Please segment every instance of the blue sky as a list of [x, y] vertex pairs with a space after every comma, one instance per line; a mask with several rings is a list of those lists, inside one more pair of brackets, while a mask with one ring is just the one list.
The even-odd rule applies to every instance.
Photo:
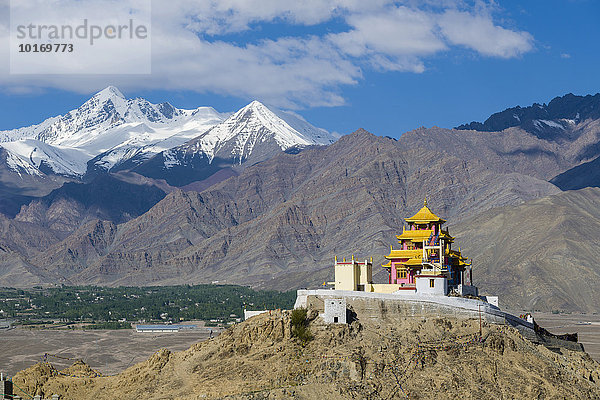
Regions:
[[[284, 108], [292, 108], [314, 125], [345, 134], [362, 127], [376, 134], [398, 137], [404, 132], [423, 126], [451, 127], [474, 120], [483, 120], [492, 113], [513, 106], [545, 102], [565, 93], [594, 94], [600, 91], [598, 68], [600, 64], [599, 28], [600, 3], [592, 0], [475, 1], [374, 1], [368, 6], [353, 0], [311, 0], [304, 8], [296, 1], [179, 1], [168, 2], [174, 7], [166, 11], [153, 3], [152, 39], [153, 63], [151, 76], [99, 75], [17, 76], [9, 74], [6, 63], [0, 64], [0, 129], [10, 129], [32, 124], [75, 108], [104, 86], [115, 85], [128, 97], [144, 97], [153, 102], [168, 101], [181, 109], [209, 105], [220, 111], [234, 111], [255, 99]], [[6, 47], [9, 41], [0, 39], [0, 44]], [[0, 23], [7, 27], [6, 17]]]

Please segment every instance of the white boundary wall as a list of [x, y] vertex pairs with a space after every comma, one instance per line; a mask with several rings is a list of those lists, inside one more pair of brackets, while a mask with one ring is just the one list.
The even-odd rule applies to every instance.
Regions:
[[[313, 296], [322, 300], [346, 298], [346, 302], [350, 304], [357, 301], [380, 303], [379, 307], [383, 307], [389, 310], [394, 305], [405, 314], [424, 315], [450, 316], [468, 318], [476, 318], [480, 316], [486, 321], [491, 323], [511, 325], [520, 329], [523, 328], [533, 333], [533, 324], [501, 310], [492, 304], [479, 300], [456, 297], [434, 295], [400, 294], [390, 294], [367, 292], [331, 290], [319, 289], [315, 290], [298, 290], [296, 302], [294, 308], [309, 307], [309, 296]], [[375, 305], [369, 308], [374, 309]]]
[[250, 311], [244, 310], [244, 320], [246, 320], [254, 316], [264, 313], [268, 312], [268, 310]]

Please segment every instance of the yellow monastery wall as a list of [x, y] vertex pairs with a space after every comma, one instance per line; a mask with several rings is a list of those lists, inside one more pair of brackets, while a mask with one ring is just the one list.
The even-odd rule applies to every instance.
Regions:
[[371, 290], [367, 290], [369, 291], [377, 293], [384, 293], [389, 294], [397, 291], [400, 285], [396, 284], [371, 284]]
[[357, 290], [357, 286], [359, 281], [360, 275], [359, 269], [357, 265], [349, 264], [337, 264], [335, 267], [335, 290], [349, 290], [353, 291]]

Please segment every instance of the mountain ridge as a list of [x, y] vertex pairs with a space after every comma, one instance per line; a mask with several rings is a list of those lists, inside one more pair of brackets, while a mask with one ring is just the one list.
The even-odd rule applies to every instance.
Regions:
[[[68, 254], [79, 254], [87, 267], [68, 277], [71, 283], [90, 282], [109, 285], [194, 283], [218, 281], [281, 289], [297, 287], [300, 278], [308, 285], [330, 280], [332, 255], [359, 254], [376, 257], [376, 263], [389, 247], [407, 215], [420, 207], [423, 197], [416, 195], [422, 185], [433, 187], [440, 184], [455, 192], [453, 197], [428, 196], [432, 207], [444, 215], [453, 215], [455, 224], [481, 193], [471, 200], [456, 189], [475, 187], [492, 197], [477, 204], [481, 211], [498, 206], [517, 203], [558, 191], [553, 185], [535, 178], [515, 173], [485, 172], [478, 161], [442, 161], [436, 170], [458, 167], [468, 172], [455, 171], [452, 185], [431, 175], [424, 180], [420, 153], [405, 152], [403, 142], [375, 136], [362, 129], [340, 139], [330, 146], [310, 148], [298, 154], [281, 154], [246, 169], [239, 175], [216, 184], [200, 193], [173, 191], [146, 213], [117, 227], [117, 233], [110, 240], [109, 251], [101, 255], [79, 247], [72, 248], [59, 243], [50, 247], [46, 253], [29, 259], [35, 265], [48, 265], [47, 275], [54, 276], [73, 262]], [[75, 234], [67, 240], [72, 244], [83, 243]], [[428, 157], [438, 158], [439, 154], [428, 150]], [[495, 186], [503, 187], [501, 196]], [[62, 264], [55, 260], [70, 260]]]
[[590, 119], [600, 119], [600, 93], [593, 95], [579, 96], [569, 93], [561, 97], [554, 97], [547, 105], [535, 103], [531, 106], [523, 107], [518, 106], [509, 108], [503, 111], [494, 113], [482, 123], [474, 121], [470, 123], [461, 125], [455, 128], [459, 130], [472, 130], [490, 132], [499, 132], [512, 127], [519, 127], [545, 140], [560, 140], [562, 133], [572, 125]]

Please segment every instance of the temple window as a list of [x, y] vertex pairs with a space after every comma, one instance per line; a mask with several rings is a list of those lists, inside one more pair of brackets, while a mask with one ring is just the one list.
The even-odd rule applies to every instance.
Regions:
[[430, 279], [430, 288], [434, 288], [435, 286], [435, 281], [434, 279]]

